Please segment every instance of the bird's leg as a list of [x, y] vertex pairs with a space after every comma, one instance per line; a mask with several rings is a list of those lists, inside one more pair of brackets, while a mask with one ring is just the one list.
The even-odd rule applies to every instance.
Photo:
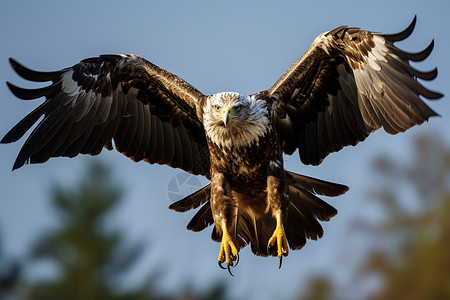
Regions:
[[272, 214], [276, 220], [276, 227], [272, 235], [269, 239], [267, 249], [268, 254], [270, 255], [276, 243], [277, 255], [280, 260], [279, 268], [281, 268], [282, 260], [283, 256], [287, 256], [289, 252], [287, 240], [283, 227], [283, 219], [286, 212], [289, 199], [287, 194], [288, 188], [281, 165], [281, 163], [272, 163], [269, 171], [269, 175], [267, 179], [267, 212]]
[[232, 275], [230, 268], [238, 264], [238, 250], [229, 232], [227, 225], [231, 215], [231, 211], [233, 207], [233, 199], [227, 195], [230, 194], [229, 187], [225, 179], [225, 176], [221, 173], [216, 173], [212, 176], [211, 189], [212, 187], [211, 200], [211, 208], [215, 225], [217, 231], [222, 233], [222, 237], [218, 261], [220, 268], [226, 269], [221, 265], [226, 261], [228, 272]]
[[276, 219], [276, 228], [268, 243], [268, 248], [270, 248], [276, 244], [277, 246], [277, 256], [279, 257], [280, 261], [279, 268], [281, 268], [283, 255], [284, 256], [288, 256], [289, 252], [286, 236], [282, 226], [281, 214], [279, 213], [275, 215]]
[[219, 265], [222, 269], [223, 268], [221, 263], [226, 262], [228, 271], [229, 271], [231, 275], [233, 275], [230, 270], [230, 266], [235, 266], [233, 261], [236, 261], [236, 265], [237, 265], [238, 259], [238, 250], [235, 245], [229, 233], [226, 225], [224, 221], [221, 225], [222, 233], [222, 238], [219, 255], [218, 260]]

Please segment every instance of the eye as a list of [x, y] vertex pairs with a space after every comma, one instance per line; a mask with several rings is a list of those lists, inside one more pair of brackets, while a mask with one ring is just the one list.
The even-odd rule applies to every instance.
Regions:
[[243, 106], [244, 105], [240, 104], [236, 106], [235, 105], [234, 109], [236, 112], [240, 112]]
[[214, 104], [214, 108], [216, 111], [220, 111], [221, 107], [221, 106], [216, 104], [215, 106]]

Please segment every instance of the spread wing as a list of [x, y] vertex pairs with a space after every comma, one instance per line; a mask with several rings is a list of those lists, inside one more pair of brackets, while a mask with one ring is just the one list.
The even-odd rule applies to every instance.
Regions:
[[46, 97], [45, 101], [23, 119], [5, 135], [1, 143], [15, 142], [20, 138], [43, 116], [28, 138], [17, 157], [13, 169], [19, 168], [25, 163], [42, 163], [53, 157], [63, 156], [72, 157], [81, 154], [98, 155], [104, 147], [110, 150], [115, 146], [117, 150], [135, 161], [145, 160], [150, 163], [164, 164], [196, 174], [209, 175], [210, 163], [205, 134], [201, 123], [197, 116], [196, 108], [203, 101], [204, 95], [193, 87], [175, 75], [135, 55], [105, 55], [84, 60], [72, 67], [54, 72], [39, 72], [27, 69], [10, 58], [11, 65], [18, 74], [28, 80], [38, 82], [53, 82], [46, 87], [35, 89], [23, 89], [8, 83], [9, 88], [18, 98], [26, 100]]
[[431, 80], [437, 76], [437, 69], [427, 72], [421, 72], [410, 66], [410, 61], [422, 61], [432, 52], [433, 42], [421, 53], [407, 53], [394, 46], [394, 42], [407, 38], [414, 29], [416, 17], [410, 26], [401, 33], [388, 35], [343, 26], [318, 36], [303, 56], [289, 68], [271, 88], [260, 93], [273, 99], [274, 119], [284, 152], [291, 154], [298, 148], [300, 157], [303, 163], [317, 165], [330, 153], [337, 151], [348, 145], [354, 145], [363, 140], [372, 132], [382, 127], [390, 134], [401, 132], [436, 115], [420, 98], [434, 99], [441, 98], [441, 94], [429, 91], [420, 84], [416, 79]]

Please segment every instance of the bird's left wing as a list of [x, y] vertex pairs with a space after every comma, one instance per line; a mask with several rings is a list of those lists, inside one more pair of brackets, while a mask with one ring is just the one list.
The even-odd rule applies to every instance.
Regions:
[[46, 87], [35, 89], [23, 89], [8, 83], [9, 88], [18, 98], [27, 100], [45, 97], [45, 101], [10, 130], [0, 143], [14, 142], [21, 138], [37, 121], [38, 123], [23, 146], [12, 169], [20, 168], [25, 162], [36, 163], [46, 162], [50, 157], [64, 156], [73, 157], [81, 153], [95, 155], [105, 147], [111, 150], [115, 146], [118, 151], [136, 161], [144, 160], [151, 163], [166, 164], [192, 173], [208, 176], [210, 163], [205, 134], [197, 113], [197, 109], [205, 96], [182, 79], [136, 55], [125, 54], [123, 55], [105, 55], [84, 60], [74, 66], [55, 72], [39, 72], [28, 69], [11, 59], [11, 65], [18, 74], [28, 80], [38, 82], [53, 82]]
[[288, 69], [270, 89], [259, 93], [261, 97], [270, 97], [273, 104], [274, 122], [285, 153], [291, 154], [298, 148], [302, 163], [317, 165], [330, 153], [337, 151], [348, 145], [354, 145], [363, 140], [372, 132], [381, 127], [390, 134], [402, 132], [416, 124], [420, 124], [435, 114], [418, 96], [430, 99], [441, 98], [441, 94], [429, 91], [420, 84], [416, 79], [431, 80], [437, 76], [437, 69], [427, 72], [421, 72], [410, 66], [410, 61], [422, 61], [432, 52], [433, 42], [421, 53], [407, 53], [394, 46], [394, 42], [402, 40], [411, 35], [416, 21], [415, 17], [410, 26], [401, 33], [389, 35], [371, 32], [360, 29], [343, 26], [318, 36], [304, 55]]

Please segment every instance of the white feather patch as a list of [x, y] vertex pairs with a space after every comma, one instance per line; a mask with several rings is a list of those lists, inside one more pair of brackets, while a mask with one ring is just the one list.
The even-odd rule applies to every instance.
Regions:
[[74, 96], [78, 94], [80, 90], [80, 88], [77, 83], [72, 78], [73, 74], [73, 70], [72, 70], [64, 73], [62, 77], [62, 90], [70, 96]]
[[[234, 92], [223, 92], [212, 95], [208, 99], [204, 111], [203, 119], [206, 133], [210, 140], [221, 148], [225, 147], [229, 149], [249, 146], [254, 143], [258, 142], [259, 138], [263, 136], [267, 131], [267, 127], [269, 124], [268, 112], [265, 101], [251, 97], [246, 97]], [[220, 117], [222, 111], [216, 111], [215, 106], [223, 107], [237, 105], [237, 104], [245, 106], [242, 109], [242, 115], [230, 121], [227, 127], [223, 126], [223, 121]]]

